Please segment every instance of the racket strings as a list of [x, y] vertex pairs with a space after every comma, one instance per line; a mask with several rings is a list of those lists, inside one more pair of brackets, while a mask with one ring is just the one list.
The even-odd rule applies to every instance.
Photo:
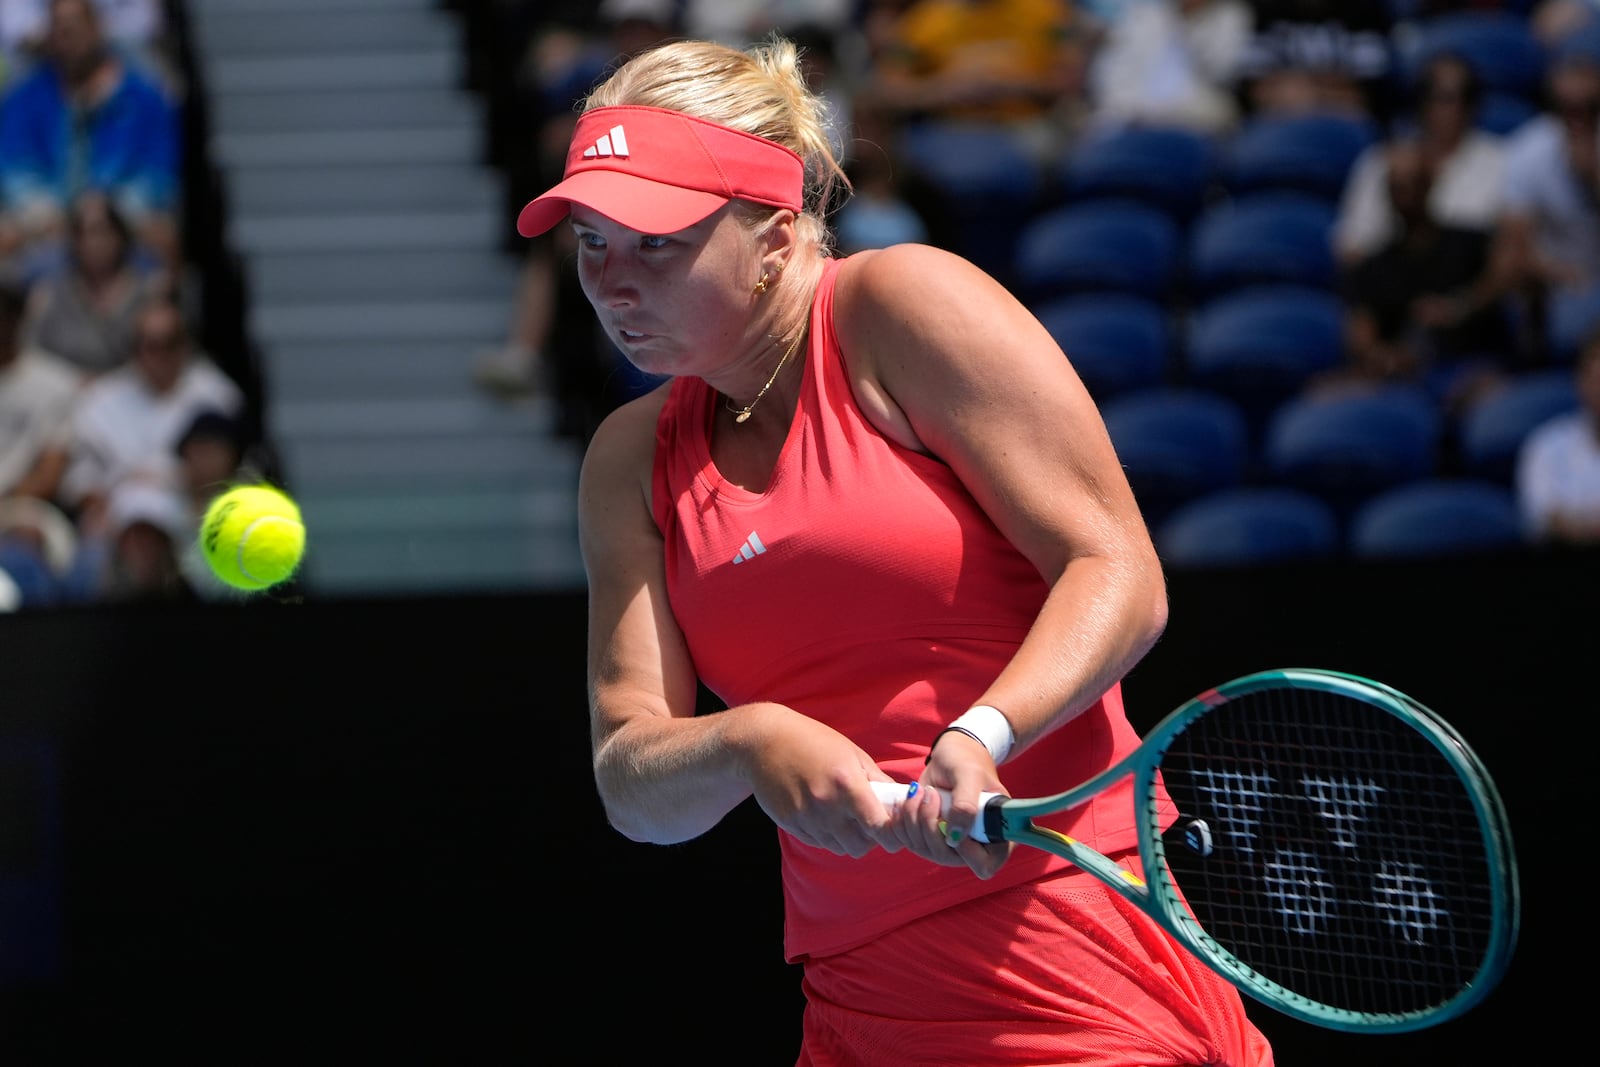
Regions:
[[1391, 711], [1347, 694], [1305, 688], [1265, 690], [1231, 698], [1195, 720], [1169, 743], [1160, 761], [1162, 782], [1185, 817], [1179, 826], [1202, 822], [1208, 847], [1203, 852], [1177, 840], [1164, 848], [1171, 892], [1179, 891], [1209, 940], [1269, 983], [1335, 1009], [1374, 1014], [1426, 1012], [1461, 995], [1484, 964], [1495, 930], [1495, 867], [1472, 790], [1440, 748]]

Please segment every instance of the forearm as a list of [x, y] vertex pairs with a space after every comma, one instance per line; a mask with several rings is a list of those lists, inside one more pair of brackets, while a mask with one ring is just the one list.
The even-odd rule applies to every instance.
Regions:
[[1168, 615], [1164, 580], [1157, 561], [1141, 562], [1085, 557], [1070, 563], [1056, 583], [1019, 650], [977, 702], [992, 705], [1004, 712], [1015, 734], [1013, 756], [1088, 708], [1140, 661], [1163, 632]]
[[636, 715], [595, 743], [594, 776], [609, 823], [630, 840], [668, 845], [692, 839], [714, 827], [727, 813], [750, 796], [752, 791], [743, 759], [763, 713], [761, 704], [692, 717], [674, 717], [650, 714]]

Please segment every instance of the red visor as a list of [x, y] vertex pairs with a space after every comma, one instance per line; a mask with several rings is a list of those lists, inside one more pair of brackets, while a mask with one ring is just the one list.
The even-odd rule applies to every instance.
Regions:
[[675, 111], [645, 106], [611, 106], [586, 111], [578, 119], [561, 182], [525, 206], [518, 218], [518, 232], [529, 238], [547, 231], [567, 215], [573, 203], [588, 207], [629, 228], [649, 234], [669, 234], [696, 224], [735, 197], [799, 212], [803, 209], [803, 162], [796, 153], [772, 141]]

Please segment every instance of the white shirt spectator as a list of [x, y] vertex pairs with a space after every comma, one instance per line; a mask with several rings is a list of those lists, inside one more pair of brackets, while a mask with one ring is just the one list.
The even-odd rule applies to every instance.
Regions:
[[1539, 255], [1546, 260], [1569, 266], [1577, 277], [1590, 282], [1600, 275], [1600, 212], [1596, 209], [1593, 191], [1586, 189], [1570, 166], [1562, 127], [1557, 119], [1547, 114], [1530, 119], [1507, 139], [1504, 167], [1503, 203], [1506, 213], [1526, 215], [1536, 220], [1535, 239]]
[[0, 367], [0, 497], [14, 489], [48, 449], [65, 447], [70, 431], [70, 416], [83, 378], [77, 371], [64, 361], [38, 349], [25, 347], [10, 364]]
[[[1502, 137], [1480, 129], [1468, 132], [1437, 173], [1428, 200], [1429, 211], [1440, 224], [1487, 232], [1493, 229], [1502, 204], [1506, 146]], [[1369, 146], [1357, 157], [1345, 186], [1335, 226], [1335, 244], [1342, 258], [1353, 259], [1372, 254], [1396, 236], [1396, 216], [1390, 200], [1384, 142]]]
[[1535, 542], [1548, 539], [1551, 517], [1559, 513], [1600, 525], [1600, 443], [1593, 413], [1577, 411], [1555, 417], [1539, 426], [1525, 440], [1519, 453], [1516, 480], [1518, 500], [1527, 536]]
[[801, 24], [815, 25], [843, 31], [850, 27], [854, 13], [852, 0], [688, 0], [684, 7], [683, 19], [688, 35], [717, 40], [735, 47], [742, 47], [763, 36], [772, 29]]
[[[163, 0], [93, 0], [100, 13], [103, 27], [108, 37], [117, 43], [141, 49], [153, 47], [162, 41], [167, 28]], [[32, 49], [43, 36], [48, 22], [50, 0], [0, 0], [0, 50], [14, 55]]]
[[1146, 0], [1130, 5], [1111, 26], [1090, 70], [1095, 123], [1113, 124], [1137, 122], [1191, 126], [1209, 132], [1223, 132], [1235, 125], [1239, 116], [1233, 87], [1252, 34], [1252, 13], [1244, 0], [1210, 0], [1197, 6], [1182, 4], [1175, 0]]
[[125, 366], [104, 375], [85, 388], [73, 415], [71, 455], [63, 480], [62, 498], [74, 507], [90, 493], [108, 493], [113, 486], [129, 478], [173, 485], [177, 478], [176, 442], [199, 413], [209, 409], [236, 416], [242, 412], [245, 400], [240, 387], [209, 359], [197, 354], [192, 356], [171, 390], [157, 395], [134, 366]]

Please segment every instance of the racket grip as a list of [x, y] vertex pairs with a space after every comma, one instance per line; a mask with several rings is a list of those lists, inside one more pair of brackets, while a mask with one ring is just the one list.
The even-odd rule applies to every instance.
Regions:
[[[891, 813], [896, 811], [910, 796], [915, 783], [907, 784], [874, 780], [870, 783], [875, 793]], [[994, 800], [1003, 798], [1004, 794], [986, 791], [980, 793], [980, 814], [968, 831], [968, 836], [978, 841], [987, 843], [990, 839], [985, 828], [985, 814]], [[941, 802], [941, 813], [949, 813], [950, 795], [945, 790], [938, 790]]]

